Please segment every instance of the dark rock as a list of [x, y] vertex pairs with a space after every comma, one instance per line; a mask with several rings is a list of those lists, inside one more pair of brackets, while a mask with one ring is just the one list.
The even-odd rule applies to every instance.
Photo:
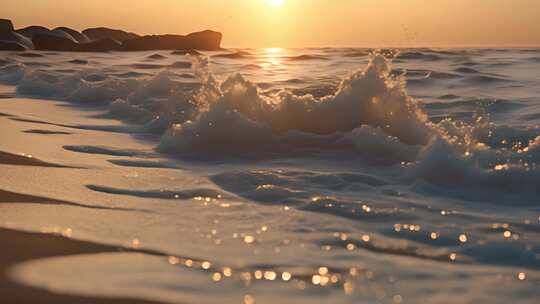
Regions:
[[11, 21], [6, 19], [0, 19], [0, 40], [2, 43], [0, 46], [0, 50], [22, 50], [34, 48], [32, 42], [27, 38], [15, 32], [14, 31], [13, 25]]
[[26, 47], [17, 42], [13, 41], [8, 41], [0, 40], [0, 51], [22, 51], [26, 50]]
[[67, 32], [59, 28], [57, 28], [53, 30], [49, 30], [48, 28], [40, 26], [30, 26], [25, 28], [16, 30], [16, 32], [32, 40], [34, 36], [39, 35], [47, 35], [54, 36], [71, 40], [74, 42], [78, 42], [74, 37]]
[[208, 31], [193, 33], [186, 36], [178, 35], [157, 35], [145, 36], [124, 41], [122, 45], [122, 50], [127, 51], [138, 51], [161, 50], [190, 50], [194, 49], [203, 50], [215, 50], [220, 49], [222, 35], [220, 32]]
[[116, 51], [121, 49], [121, 44], [117, 41], [112, 39], [106, 38], [87, 43], [79, 44], [79, 51], [92, 52], [99, 52]]
[[222, 33], [209, 30], [204, 30], [206, 31], [197, 32], [186, 35], [187, 47], [181, 49], [187, 49], [208, 50], [217, 50], [221, 49], [221, 41], [223, 36]]
[[180, 45], [184, 44], [184, 36], [176, 35], [152, 35], [150, 36], [145, 36], [133, 39], [127, 40], [122, 43], [122, 50], [127, 51], [145, 51], [154, 50], [177, 49], [176, 45]]
[[74, 51], [78, 50], [78, 44], [70, 39], [51, 35], [47, 34], [36, 34], [32, 39], [34, 45], [37, 50], [58, 51]]
[[134, 33], [101, 27], [86, 29], [82, 33], [66, 27], [58, 27], [53, 30], [40, 26], [31, 26], [14, 31], [11, 21], [4, 19], [0, 19], [0, 39], [2, 43], [0, 49], [14, 50], [31, 49], [54, 51], [75, 51], [96, 52], [115, 51], [119, 50], [128, 51], [167, 50], [176, 50], [183, 53], [198, 54], [197, 50], [219, 50], [223, 34], [209, 30], [185, 35], [166, 35], [140, 36]]
[[76, 40], [76, 42], [81, 43], [89, 43], [91, 40], [84, 34], [73, 29], [65, 27], [59, 27], [53, 30], [57, 31], [56, 30], [62, 31], [68, 34]]
[[67, 38], [49, 35], [40, 34], [34, 36], [33, 41], [34, 45], [37, 50], [56, 51], [63, 51], [86, 52], [103, 52], [116, 50], [120, 50], [120, 45], [117, 41], [110, 39], [103, 39], [86, 43], [78, 43], [71, 40]]
[[5, 42], [12, 42], [17, 43], [25, 47], [25, 49], [32, 49], [34, 48], [33, 44], [31, 40], [15, 32], [11, 32], [11, 33], [4, 34], [0, 34], [0, 40], [4, 41]]
[[34, 49], [34, 46], [32, 40], [16, 32], [13, 32], [13, 36], [15, 40], [29, 49]]
[[13, 25], [11, 21], [7, 19], [0, 19], [0, 34], [4, 34], [13, 32], [14, 30]]
[[16, 29], [18, 30], [14, 31], [28, 38], [32, 39], [35, 35], [42, 34], [49, 34], [50, 32], [51, 31], [47, 28], [42, 26], [31, 26], [20, 29]]
[[49, 30], [48, 28], [40, 26], [30, 26], [25, 28], [16, 30], [16, 32], [30, 39], [32, 39], [37, 35], [43, 35], [56, 36], [56, 37], [68, 39], [74, 42], [78, 41], [68, 33], [64, 31], [59, 29]]
[[92, 28], [83, 30], [83, 34], [87, 36], [90, 40], [111, 39], [121, 42], [131, 39], [138, 38], [139, 35], [132, 33], [120, 30], [112, 29], [101, 27], [97, 28]]
[[75, 38], [66, 32], [63, 31], [58, 29], [56, 29], [51, 31], [50, 31], [48, 35], [56, 36], [61, 38], [65, 38], [73, 41], [74, 42], [78, 42]]

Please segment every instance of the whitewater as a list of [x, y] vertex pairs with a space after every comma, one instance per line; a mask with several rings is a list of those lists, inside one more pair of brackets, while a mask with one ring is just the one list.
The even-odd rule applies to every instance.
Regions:
[[[135, 252], [79, 255], [29, 261], [13, 268], [13, 277], [22, 283], [75, 295], [88, 294], [109, 297], [133, 296], [173, 303], [195, 302], [216, 303], [314, 303], [535, 303], [539, 296], [540, 271], [540, 49], [400, 49], [319, 48], [315, 49], [234, 49], [211, 52], [56, 53], [52, 52], [0, 53], [0, 117], [4, 131], [0, 133], [1, 151], [30, 153], [42, 161], [60, 166], [53, 175], [44, 169], [8, 168], [0, 188], [72, 202], [72, 206], [33, 206], [0, 215], [0, 226], [30, 231], [47, 231], [101, 244], [123, 246]], [[27, 175], [40, 181], [34, 188], [21, 185]], [[73, 203], [92, 208], [82, 213]], [[36, 212], [48, 215], [36, 218]]]

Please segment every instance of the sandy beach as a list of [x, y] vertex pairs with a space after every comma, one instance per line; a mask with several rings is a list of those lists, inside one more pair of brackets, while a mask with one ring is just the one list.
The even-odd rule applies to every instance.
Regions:
[[[0, 243], [4, 244], [0, 258], [0, 298], [7, 303], [12, 303], [31, 304], [35, 303], [54, 304], [75, 303], [92, 304], [96, 303], [113, 304], [133, 303], [142, 304], [162, 303], [160, 302], [146, 301], [135, 299], [123, 298], [111, 299], [60, 294], [43, 289], [30, 287], [19, 283], [13, 282], [9, 275], [10, 268], [20, 263], [28, 261], [53, 257], [111, 252], [116, 252], [122, 249], [110, 246], [106, 246], [87, 242], [74, 240], [57, 235], [16, 231], [18, 230], [0, 229]], [[4, 193], [0, 193], [0, 202], [8, 201], [13, 202], [13, 197], [5, 197]], [[0, 212], [4, 211], [2, 207], [0, 205]]]
[[[19, 303], [23, 304], [40, 303], [60, 304], [65, 303], [103, 303], [108, 304], [137, 303], [146, 304], [163, 302], [148, 301], [126, 297], [120, 297], [109, 299], [102, 297], [78, 296], [59, 293], [42, 288], [33, 287], [14, 281], [10, 274], [10, 270], [17, 265], [29, 261], [56, 257], [92, 254], [122, 252], [133, 250], [125, 247], [103, 245], [74, 239], [64, 232], [33, 232], [7, 228], [5, 220], [10, 214], [18, 212], [21, 205], [68, 206], [73, 208], [114, 209], [105, 207], [87, 205], [36, 195], [32, 195], [0, 189], [0, 211], [4, 228], [0, 228], [0, 243], [4, 244], [0, 253], [0, 297], [4, 303]], [[37, 158], [40, 153], [39, 145], [25, 145], [24, 152], [14, 152], [0, 151], [0, 170], [3, 180], [9, 177], [6, 171], [15, 171], [19, 168], [29, 167], [42, 168], [44, 176], [48, 175], [47, 169], [51, 168], [76, 169], [76, 168], [56, 163], [44, 161]], [[21, 185], [20, 189], [31, 189], [42, 182], [42, 178], [23, 173], [15, 183]], [[42, 136], [71, 134], [67, 132], [38, 129], [28, 133], [30, 137], [38, 134]], [[4, 128], [2, 132], [2, 143], [6, 143], [5, 139], [13, 136], [19, 138], [18, 130]], [[16, 99], [9, 93], [1, 94], [3, 103], [11, 103], [24, 102], [24, 100]], [[32, 127], [37, 128], [36, 124], [12, 120], [17, 128], [23, 129]], [[6, 120], [18, 116], [4, 113], [0, 117], [2, 126], [7, 126]], [[3, 87], [4, 92], [10, 88]], [[61, 171], [55, 173], [62, 175]]]

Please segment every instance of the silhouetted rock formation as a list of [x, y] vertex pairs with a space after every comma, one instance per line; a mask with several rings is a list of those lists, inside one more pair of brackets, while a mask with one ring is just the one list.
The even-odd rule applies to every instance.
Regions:
[[65, 38], [51, 35], [47, 34], [35, 34], [32, 39], [34, 45], [37, 50], [58, 51], [72, 51], [77, 48], [78, 48], [78, 44], [70, 39]]
[[56, 37], [68, 39], [74, 42], [78, 42], [79, 41], [72, 36], [72, 35], [65, 31], [59, 28], [52, 30], [49, 29], [41, 26], [32, 26], [21, 29], [15, 31], [30, 39], [32, 39], [37, 35], [43, 35], [56, 36]]
[[68, 34], [72, 37], [79, 43], [87, 43], [91, 42], [91, 39], [84, 34], [73, 29], [65, 27], [59, 27], [53, 30], [57, 31], [56, 30], [62, 31]]
[[0, 50], [21, 51], [19, 50], [31, 49], [33, 46], [31, 41], [25, 37], [15, 32], [14, 31], [13, 25], [11, 21], [6, 19], [0, 19]]
[[9, 51], [23, 51], [27, 49], [24, 46], [17, 42], [12, 41], [8, 41], [0, 40], [0, 50]]
[[78, 43], [66, 38], [62, 37], [55, 36], [49, 35], [35, 35], [32, 41], [34, 45], [36, 50], [57, 51], [92, 52], [102, 52], [120, 50], [121, 45], [117, 41], [110, 39], [103, 39], [86, 43]]
[[116, 51], [121, 49], [121, 43], [115, 40], [107, 38], [106, 38], [94, 41], [85, 44], [81, 44], [81, 51], [95, 52]]
[[16, 30], [16, 32], [28, 38], [32, 39], [35, 36], [33, 35], [43, 34], [47, 34], [51, 31], [47, 28], [42, 26], [31, 26]]
[[75, 51], [94, 52], [117, 51], [138, 51], [161, 50], [185, 50], [190, 53], [197, 53], [193, 50], [219, 50], [223, 34], [208, 30], [184, 35], [160, 35], [142, 36], [120, 30], [105, 28], [94, 28], [86, 29], [82, 33], [68, 27], [59, 27], [52, 30], [41, 26], [31, 26], [15, 30], [11, 21], [6, 19], [0, 19], [0, 50], [18, 51], [28, 49], [52, 51]]
[[61, 30], [55, 29], [56, 30], [52, 30], [47, 34], [50, 35], [62, 38], [68, 39], [76, 43], [77, 43], [77, 40], [69, 34]]
[[82, 33], [92, 40], [108, 39], [112, 39], [117, 41], [122, 42], [126, 40], [132, 39], [140, 37], [139, 35], [121, 30], [105, 28], [106, 27], [101, 27], [97, 28], [93, 28], [85, 29]]
[[179, 48], [180, 49], [189, 49], [210, 50], [217, 50], [221, 49], [221, 42], [223, 35], [219, 32], [208, 30], [203, 31], [191, 33], [186, 36], [186, 41], [187, 47]]
[[14, 31], [13, 25], [11, 21], [6, 19], [0, 19], [0, 35], [3, 34], [10, 33]]
[[145, 36], [124, 41], [122, 45], [122, 50], [127, 51], [137, 51], [160, 50], [187, 50], [191, 49], [206, 50], [214, 50], [219, 49], [222, 37], [222, 33], [207, 30], [202, 32], [193, 33], [186, 36], [178, 35], [157, 35]]

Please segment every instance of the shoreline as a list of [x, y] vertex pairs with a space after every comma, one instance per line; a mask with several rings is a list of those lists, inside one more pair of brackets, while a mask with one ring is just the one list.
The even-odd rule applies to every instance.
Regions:
[[[118, 252], [121, 249], [115, 247], [71, 239], [56, 235], [36, 233], [0, 228], [0, 243], [9, 244], [3, 248], [0, 260], [0, 298], [6, 303], [29, 304], [38, 303], [49, 304], [71, 304], [75, 303], [82, 304], [159, 304], [164, 302], [151, 301], [126, 298], [116, 298], [118, 299], [61, 294], [46, 290], [20, 284], [13, 281], [9, 276], [9, 272], [12, 267], [20, 263], [32, 260], [54, 257], [98, 253]], [[0, 195], [0, 201], [4, 200]]]
[[[0, 254], [0, 298], [3, 303], [32, 304], [36, 303], [51, 304], [135, 304], [161, 304], [165, 302], [128, 298], [110, 298], [94, 296], [82, 296], [70, 294], [63, 294], [17, 282], [10, 277], [11, 269], [22, 263], [40, 259], [87, 254], [122, 252], [134, 251], [127, 248], [100, 244], [92, 242], [73, 239], [59, 234], [54, 234], [26, 231], [14, 229], [3, 226], [0, 230], [0, 243], [5, 244]], [[69, 206], [79, 208], [102, 209], [110, 209], [104, 207], [92, 206], [78, 203], [19, 192], [8, 189], [0, 188], [0, 212], [12, 210], [12, 205], [25, 205], [29, 204], [44, 205]], [[56, 169], [82, 169], [40, 160], [29, 154], [17, 154], [0, 149], [0, 171], [4, 167], [28, 167], [41, 168], [41, 170]], [[10, 86], [2, 86], [0, 92], [10, 90]], [[3, 114], [1, 118], [6, 118], [14, 117], [10, 114]], [[17, 100], [7, 96], [5, 100]]]

